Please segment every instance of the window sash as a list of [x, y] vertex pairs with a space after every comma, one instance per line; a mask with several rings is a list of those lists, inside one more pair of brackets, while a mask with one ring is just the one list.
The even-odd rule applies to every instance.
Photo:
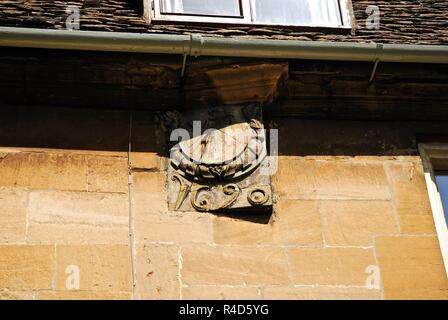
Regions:
[[448, 276], [448, 229], [444, 207], [443, 207], [441, 195], [437, 184], [435, 175], [437, 171], [445, 171], [448, 164], [448, 144], [431, 144], [423, 143], [419, 145], [419, 151], [423, 162], [424, 172], [428, 193], [436, 229], [447, 276]]
[[244, 24], [251, 22], [250, 9], [250, 3], [246, 0], [240, 0], [240, 9], [242, 13], [242, 16], [236, 17], [235, 16], [196, 14], [192, 14], [162, 13], [161, 0], [153, 0], [153, 20], [158, 21], [186, 22], [214, 23]]
[[[166, 15], [197, 16], [213, 17], [232, 18], [243, 18], [243, 9], [242, 4], [243, 0], [232, 0], [238, 5], [236, 9], [239, 11], [239, 14], [226, 14], [224, 13], [222, 14], [210, 12], [211, 13], [201, 12], [195, 12], [197, 13], [185, 11], [187, 12], [174, 12], [175, 9], [173, 9], [173, 12], [165, 11], [163, 9], [163, 3], [167, 3], [167, 0], [160, 0], [160, 10], [162, 15]], [[168, 0], [169, 3], [170, 0]], [[180, 2], [179, 5], [181, 5]]]
[[327, 25], [338, 26], [342, 25], [341, 11], [338, 0], [282, 0], [268, 0], [251, 0], [254, 20], [255, 23], [272, 24], [295, 24], [287, 21], [302, 21], [303, 24], [311, 26]]
[[146, 0], [152, 2], [152, 20], [155, 21], [187, 22], [210, 23], [235, 24], [246, 25], [244, 24], [257, 25], [279, 26], [296, 27], [312, 27], [335, 28], [341, 28], [350, 29], [351, 27], [350, 7], [349, 0], [337, 0], [337, 6], [339, 19], [339, 23], [299, 23], [295, 24], [280, 22], [257, 22], [255, 9], [257, 0], [240, 0], [240, 8], [242, 15], [238, 17], [234, 16], [230, 16], [213, 14], [195, 14], [167, 13], [162, 11], [162, 0]]
[[445, 217], [445, 221], [448, 222], [448, 171], [442, 170], [438, 170], [436, 169], [434, 174], [435, 176], [435, 181], [438, 189], [441, 196], [442, 206], [444, 211]]

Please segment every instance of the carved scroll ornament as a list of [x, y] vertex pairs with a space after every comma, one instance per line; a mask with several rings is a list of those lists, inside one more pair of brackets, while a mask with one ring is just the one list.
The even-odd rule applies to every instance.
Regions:
[[[248, 208], [255, 208], [272, 204], [270, 177], [260, 175], [260, 168], [266, 165], [267, 150], [264, 127], [262, 123], [260, 107], [254, 106], [247, 107], [226, 107], [192, 112], [189, 117], [185, 117], [183, 126], [189, 130], [192, 138], [183, 140], [173, 146], [170, 151], [169, 184], [169, 203], [172, 210], [210, 212]], [[201, 134], [194, 136], [191, 121], [199, 122], [194, 119], [200, 119], [201, 129]]]

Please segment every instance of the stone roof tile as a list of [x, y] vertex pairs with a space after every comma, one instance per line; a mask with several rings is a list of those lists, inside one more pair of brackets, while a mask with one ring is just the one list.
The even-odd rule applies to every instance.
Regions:
[[[448, 44], [448, 1], [428, 0], [374, 1], [352, 0], [357, 26], [351, 33], [325, 30], [306, 30], [294, 28], [242, 26], [178, 25], [170, 23], [149, 25], [143, 18], [143, 0], [72, 0], [68, 1], [56, 0], [0, 0], [0, 26], [61, 29], [65, 28], [65, 22], [68, 15], [65, 10], [70, 5], [80, 6], [80, 26], [82, 30], [88, 30], [120, 32], [160, 33], [183, 34], [195, 32], [203, 35], [280, 39], [290, 39], [324, 41], [341, 41], [426, 44]], [[381, 11], [381, 30], [369, 30], [365, 23], [367, 16], [365, 9], [370, 5], [378, 5]]]

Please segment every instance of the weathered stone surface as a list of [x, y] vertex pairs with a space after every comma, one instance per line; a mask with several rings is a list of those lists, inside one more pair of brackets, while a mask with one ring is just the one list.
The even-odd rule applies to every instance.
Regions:
[[258, 287], [242, 286], [190, 286], [182, 288], [182, 298], [186, 300], [259, 300], [263, 297], [261, 295], [261, 291]]
[[336, 160], [328, 161], [308, 160], [303, 158], [285, 157], [279, 157], [278, 171], [274, 179], [274, 186], [280, 197], [288, 199], [375, 199], [386, 200], [390, 199], [390, 193], [388, 187], [387, 179], [382, 165], [363, 161], [352, 161]]
[[156, 215], [163, 216], [168, 214], [167, 200], [166, 193], [162, 192], [152, 192], [134, 191], [134, 188], [132, 188], [131, 197], [132, 208], [134, 211], [137, 218], [140, 218], [140, 216], [152, 215]]
[[[180, 78], [181, 59], [174, 55], [169, 58], [165, 55], [151, 56], [141, 54], [66, 51], [63, 56], [54, 50], [4, 47], [0, 64], [0, 92], [3, 102], [24, 105], [17, 125], [13, 115], [2, 118], [2, 144], [20, 139], [24, 146], [35, 146], [104, 152], [127, 152], [129, 145], [129, 110], [104, 110], [108, 107], [128, 109], [130, 103], [137, 109], [150, 109], [154, 111], [178, 109], [187, 93], [176, 79]], [[286, 90], [279, 89], [279, 101], [272, 110], [275, 117], [287, 118], [292, 122], [296, 122], [298, 118], [333, 119], [320, 124], [307, 120], [300, 121], [300, 126], [293, 132], [280, 125], [280, 150], [296, 155], [309, 154], [321, 154], [325, 151], [330, 154], [416, 154], [415, 134], [431, 127], [426, 120], [442, 121], [447, 119], [448, 100], [446, 96], [447, 70], [436, 64], [427, 66], [423, 71], [418, 64], [384, 64], [377, 71], [374, 83], [368, 83], [372, 68], [370, 62], [358, 62], [289, 60], [290, 72]], [[232, 69], [236, 66], [273, 63], [264, 59], [256, 62], [241, 58], [200, 58], [188, 61], [186, 80], [190, 77], [189, 72], [194, 60], [198, 65]], [[140, 130], [134, 123], [132, 127], [132, 137], [142, 137], [155, 139], [153, 129]], [[150, 82], [143, 87], [123, 84], [133, 82], [132, 77], [135, 73]], [[135, 149], [133, 140], [132, 152], [156, 152], [154, 144]], [[446, 133], [443, 123], [439, 123], [439, 128], [425, 133]], [[208, 102], [213, 106], [213, 100], [221, 97], [208, 94], [213, 97], [199, 102], [199, 106]], [[168, 59], [177, 63], [176, 67], [162, 67]], [[49, 111], [35, 105], [52, 106], [61, 111]], [[60, 108], [62, 100], [65, 106], [84, 107], [78, 114], [74, 111], [82, 108]], [[431, 103], [431, 112], [427, 112], [428, 99], [435, 99], [437, 103]], [[140, 118], [141, 113], [133, 111], [133, 120]], [[214, 92], [214, 83], [209, 83], [207, 90]], [[370, 121], [342, 121], [338, 119], [374, 120]], [[45, 115], [29, 109], [45, 110]], [[407, 120], [419, 121], [412, 124], [403, 124]], [[400, 120], [395, 122], [380, 122], [376, 120]], [[239, 95], [244, 96], [246, 90], [240, 90]], [[34, 106], [27, 109], [26, 104]]]
[[137, 259], [136, 272], [137, 277], [136, 282], [136, 299], [143, 299], [156, 300], [163, 299], [180, 299], [180, 283], [179, 274], [180, 262], [179, 247], [172, 245], [143, 245], [138, 247], [136, 255]]
[[385, 298], [390, 299], [448, 299], [448, 280], [445, 271], [437, 236], [400, 236], [398, 237], [379, 237], [376, 241], [376, 253], [381, 271], [381, 275], [383, 283]]
[[275, 286], [271, 287], [267, 287], [263, 289], [264, 298], [270, 300], [379, 300], [383, 298], [380, 290], [369, 289], [360, 287], [314, 286]]
[[392, 163], [385, 166], [389, 175], [397, 209], [399, 215], [400, 225], [400, 231], [407, 234], [420, 233], [435, 233], [435, 227], [429, 200], [426, 184], [423, 173], [421, 162], [405, 162], [401, 163]]
[[212, 232], [210, 220], [210, 216], [198, 213], [172, 213], [168, 212], [167, 199], [165, 188], [166, 174], [163, 172], [134, 172], [132, 176], [133, 181], [132, 190], [132, 208], [135, 221], [135, 238], [137, 243], [144, 244], [160, 242], [179, 243], [200, 242], [204, 242], [208, 243], [212, 241]]
[[[56, 95], [44, 95], [40, 98], [46, 100], [58, 99], [55, 105], [41, 103], [39, 107], [35, 106], [31, 107], [26, 105], [2, 106], [2, 111], [0, 135], [0, 146], [26, 152], [64, 153], [69, 154], [114, 156], [127, 157], [129, 140], [129, 110], [90, 108], [71, 108], [66, 106], [70, 99], [84, 99], [89, 102], [89, 107], [93, 107], [91, 102], [95, 100], [95, 107], [99, 105], [102, 99], [96, 99], [81, 89], [72, 98], [64, 96], [63, 87], [69, 86], [67, 75], [80, 72], [77, 64], [67, 56], [68, 52], [63, 53], [50, 50], [45, 54], [29, 63], [29, 74], [34, 74], [36, 83], [42, 84], [44, 77], [51, 81], [59, 80], [62, 86], [54, 83], [46, 85], [52, 87]], [[0, 80], [6, 68], [15, 74], [19, 74], [18, 70], [6, 62], [0, 63]], [[76, 80], [79, 85], [84, 84], [83, 88], [93, 87], [91, 83], [87, 85], [85, 81], [94, 81], [93, 76], [82, 81]], [[104, 64], [104, 68], [110, 72], [111, 64], [103, 62], [109, 61], [103, 54], [100, 62]], [[86, 60], [81, 64], [84, 66], [92, 62], [92, 57], [87, 53]], [[100, 89], [103, 98], [107, 98], [111, 93]], [[73, 57], [80, 58], [81, 52], [73, 52]], [[7, 55], [16, 61], [17, 54]], [[21, 81], [26, 82], [27, 77], [22, 74]], [[4, 46], [1, 51], [4, 55], [7, 50]], [[24, 99], [26, 95], [15, 97], [18, 99]], [[7, 82], [11, 83], [11, 78], [4, 78]], [[29, 49], [24, 49], [25, 53], [29, 54]], [[34, 96], [31, 89], [29, 97]], [[28, 63], [21, 61], [22, 66]]]
[[137, 211], [135, 221], [135, 236], [137, 243], [212, 243], [212, 232], [211, 217], [198, 213], [190, 213], [178, 215], [169, 215], [161, 216], [144, 213], [146, 212]]
[[37, 189], [51, 189], [81, 191], [118, 192], [126, 193], [128, 190], [128, 180], [127, 159], [123, 157], [108, 157], [85, 155], [76, 152], [60, 151], [47, 152], [43, 149], [35, 149], [41, 152], [23, 152], [17, 151], [8, 153], [3, 159], [0, 169], [0, 185], [26, 187]]
[[343, 246], [373, 246], [373, 236], [381, 234], [389, 234], [398, 233], [398, 225], [393, 210], [391, 201], [323, 201], [320, 205], [320, 209], [322, 213], [325, 227], [325, 240], [328, 245]]
[[[280, 127], [281, 145], [298, 153], [317, 154], [325, 150], [331, 154], [339, 155], [344, 154], [415, 154], [416, 146], [413, 136], [421, 132], [418, 127], [430, 127], [423, 120], [439, 121], [447, 118], [443, 110], [447, 104], [446, 99], [438, 100], [446, 95], [446, 85], [436, 79], [447, 70], [435, 64], [433, 71], [429, 66], [422, 71], [431, 75], [427, 82], [417, 80], [422, 74], [421, 66], [417, 64], [384, 64], [378, 69], [373, 82], [369, 82], [371, 71], [371, 63], [361, 63], [334, 61], [325, 63], [326, 67], [315, 61], [294, 60], [290, 62], [290, 78], [288, 82], [288, 91], [290, 99], [285, 99], [274, 111], [286, 119], [282, 123], [294, 122], [296, 116], [304, 119], [299, 127], [288, 136], [289, 128]], [[312, 118], [335, 119], [322, 123], [313, 123]], [[438, 101], [431, 104], [431, 111], [428, 115], [427, 108], [429, 98]], [[408, 120], [417, 121], [413, 127], [402, 122]], [[290, 145], [298, 136], [303, 137], [295, 144]], [[361, 124], [359, 120], [375, 119]], [[387, 121], [392, 119], [401, 121]]]
[[9, 187], [13, 186], [34, 188], [39, 189], [80, 190], [81, 191], [86, 190], [87, 184], [87, 168], [85, 156], [79, 155], [56, 154], [38, 153], [25, 153], [19, 152], [17, 153], [9, 153], [2, 161], [0, 168], [0, 185]]
[[[76, 150], [71, 149], [59, 148], [50, 148], [28, 147], [13, 146], [9, 147], [0, 147], [0, 160], [2, 156], [6, 156], [11, 153], [41, 153], [57, 155], [63, 156], [64, 155], [69, 155], [86, 156], [86, 159], [94, 157], [98, 157], [113, 158], [117, 157], [126, 158], [128, 153], [128, 152], [101, 150], [76, 149]], [[45, 109], [35, 108], [42, 112], [49, 111]], [[65, 108], [57, 109], [62, 112], [66, 110]], [[11, 137], [13, 138], [20, 139], [16, 137]]]
[[29, 227], [29, 233], [28, 242], [38, 244], [48, 244], [52, 243], [69, 245], [70, 244], [76, 245], [97, 244], [124, 244], [129, 242], [128, 232], [126, 232], [126, 228], [120, 227], [117, 228], [104, 226], [84, 225], [80, 223], [73, 224], [61, 222], [57, 223], [40, 223], [32, 222]]
[[373, 255], [373, 251], [370, 249], [346, 248], [298, 248], [287, 250], [291, 272], [291, 276], [294, 284], [301, 285], [348, 285], [365, 286], [369, 275], [365, 270], [370, 266], [375, 266], [375, 261]]
[[22, 242], [25, 240], [26, 228], [26, 220], [27, 200], [28, 194], [25, 190], [5, 188], [0, 187], [0, 243], [7, 243]]
[[36, 299], [39, 300], [129, 300], [132, 298], [132, 294], [129, 292], [106, 292], [84, 291], [51, 291], [47, 292], [38, 292]]
[[235, 105], [251, 103], [269, 104], [277, 98], [278, 94], [278, 88], [281, 87], [288, 74], [288, 65], [283, 63], [270, 63], [254, 64], [250, 63], [240, 63], [237, 68], [233, 65], [197, 67], [195, 68], [194, 64], [188, 68], [185, 86], [185, 97], [187, 104], [198, 106], [199, 105], [211, 105], [215, 104], [228, 105]]
[[69, 289], [66, 285], [67, 278], [71, 275], [66, 273], [68, 267], [75, 266], [79, 267], [80, 279], [80, 290], [118, 292], [123, 291], [130, 292], [132, 284], [131, 277], [131, 260], [129, 247], [124, 245], [98, 245], [70, 246], [62, 245], [56, 247], [56, 257], [57, 271], [56, 288], [63, 291]]
[[[171, 146], [170, 151], [170, 161], [168, 169], [168, 201], [170, 210], [175, 211], [221, 212], [225, 210], [236, 212], [244, 210], [252, 212], [272, 209], [273, 199], [270, 176], [266, 173], [269, 164], [266, 155], [267, 150], [261, 105], [233, 105], [231, 106], [217, 106], [206, 108], [197, 108], [180, 113], [168, 112], [161, 117], [165, 125], [177, 130], [176, 125], [184, 131], [182, 141]], [[199, 132], [196, 132], [199, 124]]]
[[136, 242], [141, 244], [156, 243], [212, 243], [212, 232], [211, 219], [210, 215], [201, 213], [175, 212], [169, 212], [167, 205], [167, 197], [164, 184], [165, 174], [160, 172], [139, 172], [133, 174], [132, 199], [132, 207], [135, 224], [135, 236]]
[[22, 291], [31, 290], [51, 290], [53, 286], [52, 281], [55, 251], [54, 246], [14, 245], [2, 245], [0, 248], [0, 290]]
[[218, 244], [231, 244], [248, 245], [252, 244], [279, 245], [322, 245], [322, 230], [320, 220], [320, 215], [315, 201], [300, 200], [280, 200], [276, 206], [274, 216], [266, 221], [269, 217], [246, 216], [236, 215], [230, 217], [220, 216], [213, 220], [213, 230], [214, 242]]
[[303, 246], [310, 245], [322, 245], [322, 232], [321, 219], [316, 201], [280, 199], [275, 208], [274, 235], [274, 243], [282, 245], [299, 245]]
[[[396, 203], [403, 233], [434, 233], [433, 229], [425, 229], [423, 221], [433, 224], [426, 197], [426, 187], [418, 168], [412, 173], [412, 165], [419, 158], [385, 157], [327, 157], [294, 158], [292, 163], [308, 161], [319, 169], [301, 172], [302, 177], [288, 187], [293, 199], [279, 198], [271, 224], [258, 224], [240, 219], [190, 213], [180, 214], [166, 211], [165, 173], [152, 168], [146, 173], [135, 172], [135, 192], [131, 194], [136, 239], [137, 287], [141, 278], [152, 272], [155, 280], [144, 279], [136, 294], [143, 298], [171, 296], [190, 298], [224, 298], [228, 299], [257, 298], [259, 287], [266, 298], [322, 298], [346, 299], [382, 297], [378, 290], [370, 291], [363, 287], [368, 276], [364, 269], [368, 264], [375, 265], [371, 250], [320, 247], [323, 241], [319, 210], [322, 214], [327, 246], [372, 246], [371, 237], [396, 232], [395, 220], [391, 220], [391, 204]], [[118, 253], [107, 245], [101, 250], [81, 248], [59, 255], [59, 244], [101, 244], [128, 244], [129, 196], [119, 189], [124, 179], [107, 174], [114, 171], [116, 158], [120, 158], [118, 167], [123, 168], [123, 157], [101, 155], [101, 160], [88, 150], [81, 154], [66, 151], [55, 154], [57, 150], [45, 151], [41, 162], [30, 161], [39, 153], [37, 149], [32, 152], [7, 151], [0, 153], [0, 181], [7, 181], [8, 187], [0, 187], [0, 216], [7, 219], [0, 219], [0, 239], [9, 233], [4, 231], [5, 221], [12, 220], [13, 236], [24, 233], [26, 197], [29, 191], [29, 227], [28, 241], [39, 243], [57, 243], [57, 264], [53, 255], [54, 246], [33, 245], [29, 252], [22, 252], [22, 246], [15, 246], [14, 252], [4, 252], [6, 246], [0, 246], [0, 298], [34, 298], [33, 290], [39, 290], [36, 298], [130, 298], [130, 253]], [[386, 298], [428, 298], [447, 299], [444, 272], [436, 237], [429, 243], [426, 236], [396, 238], [380, 236], [376, 246]], [[70, 179], [63, 175], [64, 184], [59, 183], [57, 174], [51, 173], [61, 168], [52, 164], [54, 158], [80, 159], [81, 166], [65, 168], [61, 163], [62, 170], [68, 170], [75, 178], [73, 186], [82, 186], [83, 190], [28, 190], [24, 188], [71, 188]], [[64, 259], [63, 265], [79, 263], [81, 270], [81, 291], [65, 291], [66, 270], [58, 260]], [[324, 184], [305, 189], [313, 200], [303, 200], [296, 192], [313, 176]], [[10, 155], [26, 163], [27, 169], [10, 167], [3, 172], [3, 166]], [[108, 190], [114, 194], [86, 192], [90, 180], [100, 190]], [[180, 246], [183, 262], [176, 267], [176, 250], [158, 248]], [[380, 166], [386, 167], [389, 183], [384, 184]], [[154, 258], [149, 268], [140, 259], [146, 255]], [[288, 278], [288, 259], [282, 258], [284, 252], [290, 256], [291, 279]], [[334, 183], [329, 181], [339, 175], [350, 179]], [[407, 216], [407, 212], [417, 215], [424, 211], [425, 219]], [[291, 169], [291, 175], [295, 175], [303, 169], [301, 165]], [[286, 173], [277, 186], [292, 179]], [[363, 180], [370, 166], [375, 166], [368, 179]], [[335, 163], [335, 174], [329, 174], [325, 166], [331, 169]], [[38, 177], [25, 180], [23, 172]], [[82, 183], [77, 183], [77, 174], [84, 175]], [[140, 256], [142, 245], [149, 249]], [[341, 189], [343, 199], [336, 201], [333, 197], [340, 196]], [[392, 198], [387, 192], [392, 185]], [[58, 287], [52, 286], [52, 277], [56, 282]]]
[[35, 296], [35, 292], [29, 291], [0, 291], [0, 300], [33, 300]]
[[164, 192], [166, 189], [166, 173], [162, 172], [137, 172], [132, 174], [133, 190], [135, 192], [143, 192], [147, 193]]
[[93, 244], [127, 244], [129, 240], [129, 219], [128, 196], [124, 194], [56, 191], [32, 191], [30, 195], [28, 214], [29, 224], [28, 241], [36, 243]]
[[[131, 151], [129, 155], [131, 168], [134, 169], [154, 170], [154, 171], [166, 169], [166, 160], [164, 157], [166, 152], [165, 147], [166, 142], [166, 137], [159, 122], [155, 118], [155, 114], [134, 110], [132, 114]], [[144, 74], [151, 71], [151, 67], [137, 66], [136, 64], [136, 69], [142, 73], [143, 77], [147, 78], [149, 77]], [[154, 76], [160, 81], [168, 80], [158, 76]], [[142, 60], [141, 64], [148, 64], [147, 60]]]
[[197, 245], [182, 247], [182, 268], [181, 272], [183, 284], [192, 285], [239, 285], [278, 284], [284, 284], [288, 282], [288, 274], [286, 256], [284, 251], [278, 248], [266, 247], [234, 247], [212, 246], [201, 246]]
[[128, 159], [123, 157], [104, 157], [98, 156], [96, 157], [89, 157], [87, 160], [88, 171], [87, 186], [87, 191], [100, 192], [113, 192], [128, 193]]
[[[213, 219], [213, 241], [217, 244], [239, 244], [243, 245], [266, 244], [272, 244], [273, 242], [274, 233], [273, 224], [265, 221], [257, 221], [256, 217], [254, 217], [250, 220], [246, 220], [237, 215], [232, 217], [220, 216]], [[245, 217], [249, 219], [251, 217]]]
[[130, 162], [131, 168], [136, 169], [159, 170], [163, 169], [164, 165], [164, 159], [154, 152], [131, 152], [130, 155]]
[[[380, 121], [359, 121], [347, 120], [349, 111], [345, 110], [347, 118], [343, 117], [344, 110], [338, 110], [338, 116], [342, 119], [332, 120], [312, 120], [295, 117], [276, 117], [275, 121], [278, 127], [279, 139], [279, 155], [304, 156], [338, 157], [345, 156], [349, 158], [358, 155], [376, 157], [377, 160], [384, 160], [384, 156], [393, 155], [409, 154], [416, 148], [413, 135], [417, 127], [400, 121], [395, 123]], [[310, 116], [321, 117], [325, 114], [333, 112], [333, 105], [337, 105], [336, 100], [345, 98], [340, 105], [354, 104], [353, 113], [358, 116], [363, 103], [355, 100], [361, 94], [351, 85], [346, 86], [350, 93], [339, 90], [332, 91], [331, 96], [334, 100], [328, 96], [328, 79], [324, 74], [328, 69], [310, 62], [301, 62], [296, 65], [299, 75], [288, 83], [289, 91], [289, 99], [280, 107], [279, 113], [307, 112], [307, 106], [312, 105], [309, 110]], [[340, 81], [336, 78], [346, 79], [348, 73], [355, 78], [359, 84], [359, 65], [352, 69], [348, 69], [339, 61], [334, 63], [334, 67], [345, 71], [334, 73], [332, 83]], [[371, 87], [362, 83], [362, 90], [367, 90], [366, 95], [371, 95]], [[370, 68], [361, 68], [366, 77], [371, 73]], [[331, 109], [325, 107], [322, 100], [332, 105]], [[379, 116], [379, 105], [375, 109], [375, 117]], [[317, 87], [321, 93], [312, 92], [312, 87]], [[384, 91], [384, 86], [379, 86], [378, 90]], [[378, 93], [378, 101], [384, 93]], [[366, 109], [373, 107], [367, 103]], [[369, 113], [372, 117], [372, 109]], [[316, 100], [312, 104], [311, 100]]]

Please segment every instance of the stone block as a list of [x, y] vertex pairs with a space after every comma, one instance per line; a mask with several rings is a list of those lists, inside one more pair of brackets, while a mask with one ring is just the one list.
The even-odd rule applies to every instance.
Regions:
[[301, 158], [280, 157], [279, 161], [277, 174], [274, 177], [274, 187], [280, 198], [291, 199], [366, 199], [389, 200], [390, 196], [387, 179], [382, 165], [377, 163], [371, 163], [364, 161], [350, 161], [334, 159], [330, 161], [309, 160]]
[[365, 286], [370, 273], [366, 273], [368, 267], [376, 265], [375, 262], [372, 249], [352, 248], [296, 248], [288, 250], [289, 263], [291, 270], [291, 277], [295, 285], [342, 285], [347, 286], [351, 285], [358, 286]]
[[320, 205], [320, 209], [322, 213], [325, 227], [325, 237], [327, 245], [340, 246], [373, 246], [373, 237], [377, 235], [398, 233], [398, 225], [391, 202], [389, 201], [323, 201]]
[[29, 224], [28, 241], [35, 243], [85, 244], [127, 244], [129, 240], [129, 219], [128, 196], [123, 194], [81, 192], [52, 191], [32, 191], [29, 200]]
[[0, 245], [0, 290], [20, 291], [39, 290], [50, 290], [54, 287], [52, 282], [54, 271], [54, 265], [55, 251], [54, 246], [26, 245]]
[[180, 262], [179, 247], [172, 245], [142, 245], [137, 248], [137, 255], [136, 273], [137, 277], [136, 296], [137, 299], [155, 300], [166, 299], [180, 299], [180, 283], [179, 274]]
[[68, 190], [87, 191], [87, 167], [85, 155], [67, 154], [32, 153], [18, 152], [10, 153], [2, 160], [0, 168], [0, 186], [15, 187], [26, 187], [36, 189], [49, 189]]
[[11, 243], [24, 242], [26, 233], [26, 221], [27, 207], [28, 191], [14, 188], [6, 188], [0, 187], [0, 243]]
[[402, 233], [411, 234], [415, 234], [428, 233], [435, 234], [435, 227], [422, 166], [420, 162], [403, 162], [401, 163], [394, 163], [386, 164], [386, 168], [390, 179], [400, 223], [400, 229]]
[[444, 266], [438, 240], [436, 236], [391, 236], [389, 237], [379, 237], [376, 241], [376, 253], [381, 271], [385, 297], [387, 299], [437, 299], [448, 300], [448, 280]]
[[128, 159], [124, 157], [107, 157], [98, 156], [94, 157], [88, 157], [87, 160], [88, 171], [87, 186], [88, 191], [99, 192], [107, 192], [128, 193]]
[[85, 291], [99, 291], [118, 292], [123, 291], [130, 292], [132, 287], [131, 272], [131, 260], [129, 247], [124, 245], [75, 245], [71, 246], [65, 245], [57, 245], [56, 250], [57, 276], [56, 283], [57, 291], [71, 290], [72, 286], [71, 277], [76, 276], [79, 270], [80, 287], [74, 289]]
[[261, 295], [261, 291], [258, 287], [246, 286], [189, 286], [182, 289], [182, 298], [186, 300], [259, 300], [263, 297]]
[[188, 285], [249, 285], [272, 284], [284, 284], [289, 282], [286, 255], [282, 249], [273, 247], [244, 247], [222, 246], [213, 246], [194, 245], [182, 247], [182, 282]]
[[131, 300], [132, 296], [131, 292], [106, 292], [84, 291], [50, 291], [48, 292], [38, 292], [36, 299], [39, 300]]
[[382, 294], [380, 290], [370, 289], [361, 287], [325, 286], [275, 286], [263, 288], [264, 298], [268, 300], [378, 300], [382, 299]]

